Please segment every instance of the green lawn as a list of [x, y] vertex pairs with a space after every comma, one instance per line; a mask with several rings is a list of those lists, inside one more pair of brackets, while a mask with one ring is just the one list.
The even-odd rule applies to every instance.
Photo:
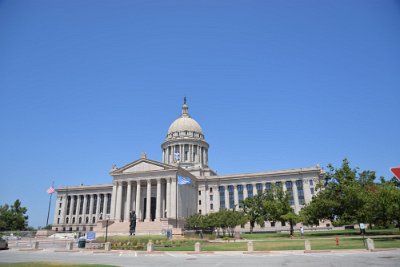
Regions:
[[0, 263], [0, 266], [5, 267], [54, 267], [117, 267], [113, 265], [91, 264], [74, 264], [55, 262], [23, 262], [21, 263]]

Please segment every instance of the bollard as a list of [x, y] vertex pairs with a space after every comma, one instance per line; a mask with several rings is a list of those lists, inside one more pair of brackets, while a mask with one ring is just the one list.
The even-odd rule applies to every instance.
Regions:
[[110, 242], [106, 242], [104, 247], [105, 251], [110, 251], [111, 249], [111, 243]]
[[39, 242], [38, 241], [34, 241], [33, 244], [33, 248], [35, 249], [39, 249]]
[[196, 242], [195, 245], [195, 252], [201, 252], [201, 244], [198, 242]]
[[66, 245], [66, 249], [68, 250], [72, 250], [73, 248], [73, 242], [67, 242]]
[[374, 250], [375, 248], [373, 239], [369, 238], [367, 238], [367, 249], [370, 250]]
[[153, 252], [154, 250], [154, 245], [152, 240], [149, 240], [148, 244], [147, 245], [147, 251], [149, 252]]
[[311, 249], [311, 244], [309, 240], [304, 240], [305, 250], [306, 250], [310, 251]]
[[336, 236], [336, 246], [339, 246], [339, 240], [340, 242], [339, 237], [339, 236]]
[[250, 240], [247, 244], [248, 253], [249, 252], [253, 252], [254, 250], [253, 242], [251, 241]]

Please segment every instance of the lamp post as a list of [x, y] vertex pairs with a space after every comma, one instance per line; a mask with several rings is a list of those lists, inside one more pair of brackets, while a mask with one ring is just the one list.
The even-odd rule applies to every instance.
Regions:
[[108, 232], [108, 227], [110, 216], [111, 215], [107, 215], [105, 216], [106, 218], [106, 227], [105, 240], [105, 244], [107, 242]]

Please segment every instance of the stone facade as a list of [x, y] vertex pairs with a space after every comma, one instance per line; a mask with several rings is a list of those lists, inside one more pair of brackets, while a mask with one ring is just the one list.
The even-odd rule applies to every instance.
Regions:
[[[164, 141], [161, 146], [162, 152], [162, 162], [147, 159], [146, 155], [142, 154], [141, 158], [120, 168], [113, 166], [109, 174], [113, 177], [112, 184], [100, 185], [64, 187], [56, 189], [57, 199], [54, 217], [53, 230], [60, 231], [95, 231], [99, 233], [104, 233], [106, 224], [110, 234], [127, 234], [129, 230], [129, 211], [136, 211], [137, 219], [137, 233], [159, 233], [168, 228], [172, 228], [176, 231], [181, 230], [185, 218], [196, 213], [206, 214], [225, 209], [241, 209], [241, 202], [245, 199], [270, 189], [272, 185], [281, 185], [284, 191], [290, 191], [290, 203], [296, 212], [300, 211], [304, 204], [308, 203], [317, 192], [315, 186], [323, 177], [323, 171], [319, 166], [278, 171], [225, 175], [218, 175], [208, 166], [208, 155], [209, 145], [206, 141], [200, 125], [190, 117], [185, 98], [181, 116], [172, 123]], [[279, 223], [267, 223], [265, 230], [280, 229], [287, 227]], [[189, 180], [190, 184], [178, 184], [179, 176]]]

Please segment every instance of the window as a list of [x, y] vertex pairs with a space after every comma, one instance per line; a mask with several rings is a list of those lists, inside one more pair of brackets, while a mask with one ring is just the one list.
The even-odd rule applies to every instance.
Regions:
[[243, 193], [243, 185], [237, 185], [238, 194], [239, 208], [243, 208], [243, 202], [244, 198]]
[[[97, 209], [97, 195], [94, 195], [93, 200], [93, 212], [95, 213]], [[94, 221], [93, 222], [94, 224]]]
[[111, 204], [111, 194], [106, 194], [108, 195], [107, 208], [106, 214], [110, 214]]
[[95, 217], [96, 216], [93, 216], [92, 221], [93, 225], [94, 224], [96, 220]]
[[104, 194], [101, 194], [100, 197], [100, 212], [103, 213], [103, 210], [105, 198]]
[[78, 220], [79, 224], [83, 223], [82, 222], [82, 218], [80, 216]]
[[276, 187], [280, 187], [281, 189], [282, 185], [282, 182], [277, 182], [275, 183]]
[[74, 203], [72, 213], [74, 216], [76, 214], [77, 206], [77, 196], [73, 196], [74, 200]]
[[88, 196], [86, 196], [87, 200], [86, 207], [86, 212], [84, 213], [89, 214], [90, 206], [91, 202], [91, 198]]
[[235, 204], [234, 201], [234, 187], [231, 185], [228, 186], [229, 200], [229, 208], [232, 209], [233, 209]]
[[275, 227], [275, 222], [271, 222], [271, 227]]
[[258, 183], [256, 184], [257, 194], [261, 194], [262, 192], [262, 188], [263, 190], [262, 185], [261, 183]]
[[293, 183], [290, 181], [286, 181], [285, 183], [287, 190], [288, 191], [286, 191], [289, 197], [289, 205], [294, 205], [295, 203], [294, 204], [293, 188]]
[[226, 208], [225, 197], [225, 190], [224, 186], [219, 186], [220, 203], [220, 209], [224, 209]]
[[314, 188], [310, 188], [311, 194], [314, 195]]
[[214, 192], [213, 191], [213, 188], [211, 186], [210, 188], [210, 193]]
[[299, 203], [300, 205], [304, 205], [305, 203], [304, 194], [303, 185], [303, 181], [301, 180], [297, 180], [296, 183], [297, 190]]
[[248, 196], [249, 198], [253, 197], [253, 185], [251, 184], [247, 184], [246, 186], [248, 194]]
[[268, 193], [271, 192], [272, 186], [273, 185], [269, 182], [265, 184], [266, 188], [266, 192]]
[[200, 197], [201, 195], [201, 191], [199, 189], [198, 193]]
[[62, 203], [59, 203], [59, 208], [63, 207], [62, 206]]
[[282, 221], [281, 224], [281, 226], [286, 226], [286, 222], [284, 221]]
[[89, 217], [86, 217], [85, 222], [87, 225], [89, 222]]
[[210, 201], [213, 201], [213, 195], [210, 195]]
[[210, 210], [213, 210], [213, 203], [211, 203], [210, 206]]
[[66, 218], [66, 224], [69, 224], [69, 218]]
[[199, 205], [201, 205], [201, 200], [198, 201]]
[[83, 201], [84, 203], [83, 199], [84, 197], [83, 196], [79, 196], [80, 201], [79, 210], [79, 215], [81, 215], [83, 211], [83, 203], [84, 205]]
[[76, 223], [75, 222], [75, 217], [73, 217], [72, 220], [72, 224]]
[[311, 178], [309, 181], [309, 185], [312, 186], [313, 186], [313, 180]]
[[61, 223], [60, 222], [60, 218], [57, 219], [57, 224]]
[[198, 213], [201, 214], [202, 214], [202, 210], [200, 208]]

